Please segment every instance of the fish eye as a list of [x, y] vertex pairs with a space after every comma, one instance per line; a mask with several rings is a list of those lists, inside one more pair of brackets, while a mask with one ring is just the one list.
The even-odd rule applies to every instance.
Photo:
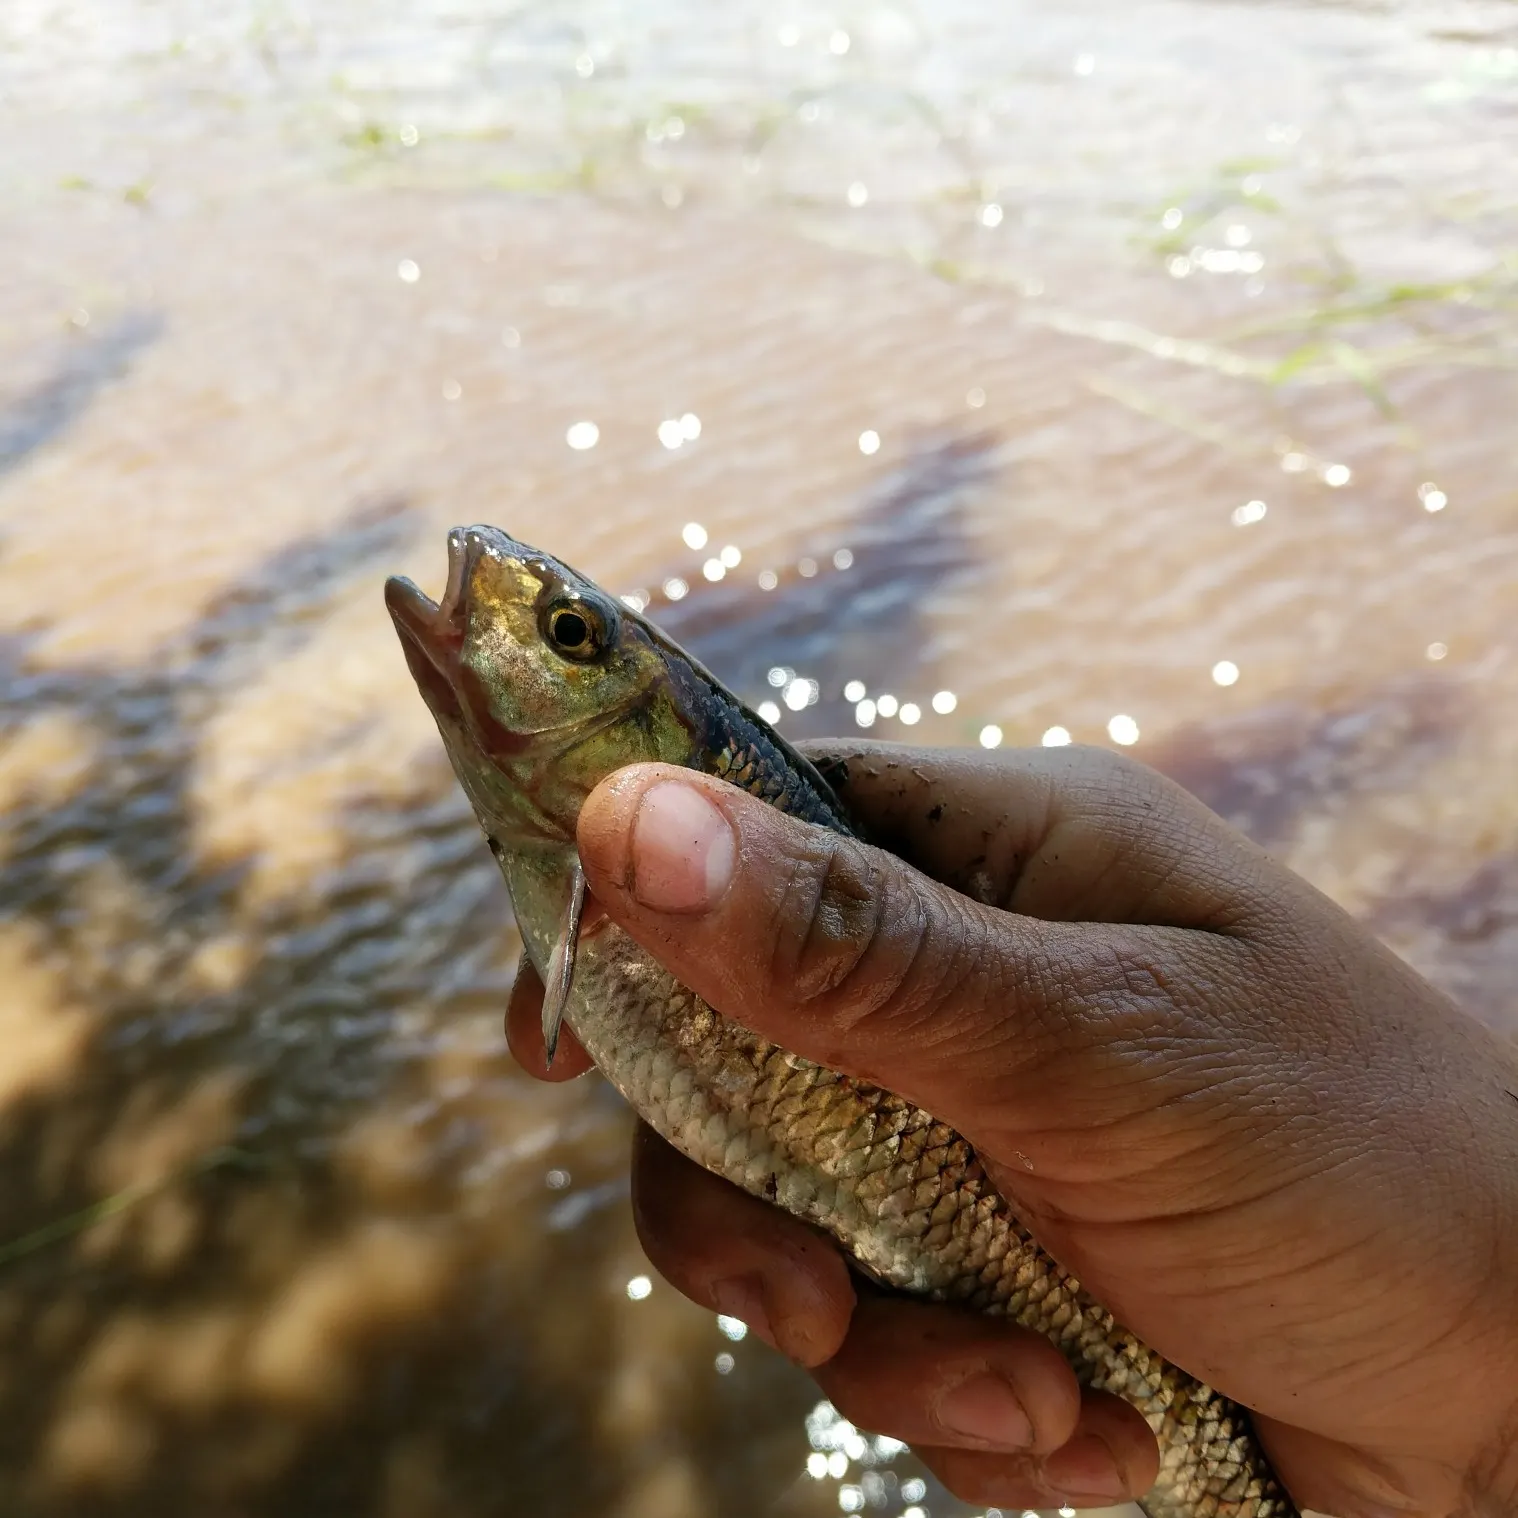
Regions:
[[582, 601], [562, 599], [549, 604], [543, 620], [543, 629], [548, 641], [558, 654], [577, 662], [589, 662], [600, 654], [606, 643], [606, 631], [601, 617], [593, 607]]

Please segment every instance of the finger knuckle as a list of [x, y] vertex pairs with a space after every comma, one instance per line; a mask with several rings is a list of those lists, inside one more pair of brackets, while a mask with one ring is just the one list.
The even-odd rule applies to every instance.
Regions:
[[829, 838], [801, 861], [789, 880], [782, 908], [787, 927], [776, 936], [772, 974], [794, 1002], [812, 1007], [822, 1014], [845, 1018], [871, 1014], [895, 1002], [914, 978], [929, 933], [928, 914], [922, 896], [875, 852], [850, 840]]

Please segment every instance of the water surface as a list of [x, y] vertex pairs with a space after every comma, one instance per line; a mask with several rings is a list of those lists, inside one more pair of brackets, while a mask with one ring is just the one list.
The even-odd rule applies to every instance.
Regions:
[[0, 1336], [0, 1504], [9, 1513], [733, 1518], [960, 1511], [903, 1456], [827, 1421], [807, 1380], [650, 1281], [626, 1211], [626, 1113], [599, 1084], [548, 1090], [512, 1068], [499, 1028], [517, 950], [505, 898], [395, 646], [378, 591], [391, 571], [440, 589], [449, 525], [495, 520], [632, 596], [791, 732], [860, 731], [938, 743], [1120, 743], [1173, 774], [1348, 907], [1479, 1016], [1518, 1030], [1518, 469], [1517, 27], [1511, 6], [1165, 4], [699, 5], [322, 3], [29, 0], [0, 14], [0, 354], [0, 1027]]

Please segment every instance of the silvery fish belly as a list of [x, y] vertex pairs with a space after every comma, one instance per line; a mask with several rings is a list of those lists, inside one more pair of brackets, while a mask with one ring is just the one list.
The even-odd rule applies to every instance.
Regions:
[[551, 1019], [561, 1014], [602, 1071], [646, 1122], [691, 1159], [830, 1233], [869, 1276], [905, 1292], [1011, 1318], [1054, 1341], [1085, 1384], [1128, 1399], [1146, 1418], [1161, 1444], [1162, 1472], [1142, 1505], [1151, 1518], [1289, 1518], [1297, 1511], [1272, 1474], [1244, 1410], [1170, 1364], [1122, 1328], [1022, 1228], [963, 1138], [919, 1108], [772, 1046], [718, 1015], [607, 920], [579, 928], [583, 884], [573, 840], [580, 805], [599, 780], [628, 763], [657, 759], [717, 774], [815, 825], [850, 833], [842, 807], [818, 771], [655, 627], [566, 566], [488, 526], [450, 533], [448, 589], [437, 606], [404, 579], [387, 583], [386, 596], [409, 666], [437, 722], [453, 766], [505, 876], [529, 956], [544, 979]]

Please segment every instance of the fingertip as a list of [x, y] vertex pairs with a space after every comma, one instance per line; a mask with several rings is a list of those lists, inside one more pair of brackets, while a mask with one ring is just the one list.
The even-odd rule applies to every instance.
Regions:
[[1082, 1403], [1076, 1374], [1054, 1346], [1037, 1333], [1001, 1319], [890, 1295], [866, 1296], [856, 1310], [846, 1342], [819, 1378], [830, 1397], [855, 1423], [880, 1429], [909, 1443], [1013, 1453], [1029, 1457], [1059, 1449], [1077, 1429]]
[[592, 892], [610, 896], [632, 889], [632, 831], [643, 795], [662, 779], [690, 777], [691, 773], [673, 765], [641, 763], [626, 766], [602, 780], [587, 796], [578, 815], [576, 840], [580, 859]]
[[505, 1023], [507, 1042], [513, 1057], [525, 1072], [537, 1079], [559, 1084], [577, 1078], [593, 1067], [593, 1062], [568, 1026], [561, 1027], [558, 1045], [552, 1065], [547, 1060], [541, 1024], [543, 988], [537, 973], [524, 956], [509, 994]]
[[656, 1269], [687, 1297], [708, 1309], [740, 1319], [758, 1336], [796, 1363], [810, 1369], [834, 1357], [845, 1338], [855, 1303], [852, 1277], [834, 1245], [807, 1225], [695, 1165], [641, 1124], [634, 1149], [632, 1200], [635, 1225], [645, 1252]]
[[1078, 1424], [1070, 1441], [1044, 1459], [1038, 1478], [1049, 1495], [1081, 1508], [1140, 1497], [1151, 1488], [1159, 1475], [1159, 1449], [1154, 1435], [1138, 1410], [1115, 1395], [1087, 1390], [1083, 1395]]
[[1066, 1443], [1044, 1456], [920, 1440], [913, 1443], [914, 1451], [953, 1494], [971, 1503], [1039, 1510], [1105, 1508], [1140, 1499], [1152, 1488], [1159, 1474], [1158, 1445], [1138, 1411], [1114, 1396], [1087, 1391], [1083, 1394], [1078, 1421]]

